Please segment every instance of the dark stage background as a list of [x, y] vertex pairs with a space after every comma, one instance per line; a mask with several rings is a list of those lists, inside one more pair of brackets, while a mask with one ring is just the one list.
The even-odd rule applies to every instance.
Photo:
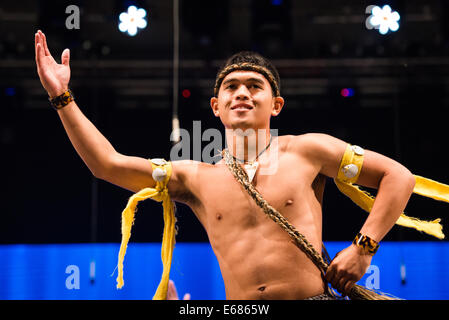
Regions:
[[[225, 58], [240, 50], [255, 50], [273, 60], [281, 76], [281, 92], [287, 102], [280, 116], [273, 119], [272, 126], [281, 134], [326, 133], [398, 160], [416, 174], [449, 184], [446, 151], [448, 144], [449, 29], [447, 19], [449, 3], [442, 0], [416, 1], [292, 1], [246, 0], [212, 1], [182, 0], [180, 4], [180, 62], [179, 113], [181, 126], [192, 133], [193, 121], [200, 120], [202, 129], [222, 127], [209, 108], [216, 71]], [[34, 61], [34, 33], [40, 28], [46, 33], [51, 53], [59, 61], [62, 50], [67, 47], [71, 50], [71, 87], [81, 108], [120, 153], [144, 157], [169, 157], [172, 107], [173, 10], [171, 1], [2, 1], [0, 5], [0, 134], [2, 199], [0, 243], [120, 242], [120, 215], [131, 193], [94, 178], [72, 147], [55, 112], [48, 103], [46, 93], [39, 83]], [[350, 241], [362, 226], [367, 215], [337, 190], [330, 179], [326, 187], [323, 215], [324, 241]], [[149, 200], [139, 206], [132, 238], [134, 242], [159, 242], [162, 237], [162, 207]], [[366, 5], [387, 3], [401, 14], [400, 29], [384, 36], [365, 27]], [[442, 218], [446, 230], [449, 205], [414, 195], [405, 210], [408, 215], [426, 219]], [[117, 29], [119, 13], [132, 3], [147, 10], [148, 26], [133, 38]], [[207, 235], [188, 207], [178, 204], [178, 242], [207, 241]], [[435, 240], [412, 230], [394, 227], [385, 240]], [[81, 8], [80, 30], [67, 30], [65, 8], [71, 4]], [[345, 98], [340, 94], [343, 88], [353, 88], [354, 96]], [[181, 93], [186, 89], [192, 94], [185, 99]]]

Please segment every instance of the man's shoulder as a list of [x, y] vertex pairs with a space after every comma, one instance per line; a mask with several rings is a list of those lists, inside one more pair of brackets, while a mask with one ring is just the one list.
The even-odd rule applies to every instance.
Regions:
[[308, 151], [306, 150], [312, 151], [317, 148], [319, 149], [327, 145], [334, 144], [338, 139], [328, 134], [322, 133], [305, 133], [298, 135], [290, 135], [280, 136], [281, 141], [287, 144], [289, 150], [292, 151]]
[[187, 172], [194, 172], [195, 170], [204, 168], [213, 167], [213, 164], [205, 162], [194, 160], [175, 160], [171, 161], [173, 169], [177, 171], [189, 173]]
[[219, 167], [223, 166], [224, 162], [221, 160], [216, 163], [212, 163], [194, 160], [176, 160], [172, 162], [173, 172], [181, 179], [192, 179], [196, 177], [200, 174], [204, 174], [204, 173], [213, 171]]

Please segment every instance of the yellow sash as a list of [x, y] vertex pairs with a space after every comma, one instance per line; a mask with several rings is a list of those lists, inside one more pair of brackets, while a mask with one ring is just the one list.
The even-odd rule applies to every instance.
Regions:
[[145, 188], [131, 196], [126, 207], [122, 213], [122, 240], [118, 260], [118, 265], [117, 288], [122, 288], [124, 284], [123, 277], [123, 264], [128, 242], [130, 238], [132, 225], [134, 221], [134, 216], [138, 202], [151, 198], [159, 202], [163, 202], [164, 225], [164, 229], [162, 242], [161, 255], [163, 266], [163, 272], [160, 283], [153, 298], [155, 300], [165, 300], [167, 295], [169, 277], [176, 233], [175, 226], [176, 221], [174, 212], [175, 212], [174, 204], [171, 200], [168, 192], [167, 185], [172, 172], [171, 162], [168, 162], [162, 159], [154, 159], [150, 161], [153, 169], [153, 177], [157, 184], [155, 188]]
[[[355, 203], [365, 211], [370, 212], [375, 201], [375, 197], [365, 191], [360, 189], [355, 183], [360, 173], [363, 162], [363, 149], [357, 146], [352, 146], [348, 144], [340, 166], [337, 178], [334, 180], [339, 190], [351, 199]], [[442, 201], [449, 202], [449, 186], [432, 180], [415, 175], [416, 183], [413, 192], [420, 195]], [[403, 212], [395, 224], [406, 227], [413, 228], [426, 233], [440, 239], [444, 239], [445, 236], [442, 231], [441, 219], [436, 219], [432, 221], [425, 221], [412, 217], [408, 217]]]

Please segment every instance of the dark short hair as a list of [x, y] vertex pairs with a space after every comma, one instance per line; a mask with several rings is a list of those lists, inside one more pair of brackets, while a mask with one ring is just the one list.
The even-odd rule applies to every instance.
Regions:
[[218, 92], [222, 82], [226, 75], [237, 70], [243, 70], [254, 71], [260, 73], [267, 79], [271, 86], [272, 90], [274, 96], [280, 96], [280, 78], [277, 70], [273, 64], [267, 59], [258, 53], [250, 51], [241, 51], [229, 57], [217, 73], [214, 89], [214, 96], [218, 97]]

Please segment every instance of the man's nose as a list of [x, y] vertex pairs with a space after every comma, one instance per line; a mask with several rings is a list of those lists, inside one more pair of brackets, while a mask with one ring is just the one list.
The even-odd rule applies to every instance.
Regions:
[[248, 88], [244, 85], [240, 85], [237, 90], [236, 93], [236, 98], [240, 100], [245, 100], [249, 99], [250, 94]]

